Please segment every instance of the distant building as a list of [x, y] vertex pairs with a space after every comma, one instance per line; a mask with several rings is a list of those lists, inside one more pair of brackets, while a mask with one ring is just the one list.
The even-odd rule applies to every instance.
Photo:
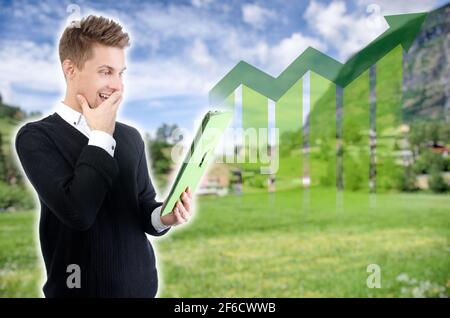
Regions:
[[433, 152], [435, 153], [442, 154], [443, 157], [446, 158], [448, 157], [450, 152], [450, 148], [441, 145], [438, 145], [430, 147]]
[[223, 196], [228, 194], [228, 189], [230, 182], [230, 173], [229, 168], [224, 164], [213, 164], [207, 173], [202, 179], [196, 192], [197, 195], [214, 195]]
[[[416, 177], [416, 186], [420, 189], [424, 190], [425, 189], [429, 189], [429, 180], [430, 176], [427, 174], [421, 174]], [[440, 173], [447, 185], [450, 185], [450, 172], [442, 172]]]

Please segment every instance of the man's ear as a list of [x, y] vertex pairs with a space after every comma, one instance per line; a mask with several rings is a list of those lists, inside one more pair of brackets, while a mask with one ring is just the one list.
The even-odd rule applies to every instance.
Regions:
[[76, 67], [74, 63], [69, 59], [67, 59], [63, 61], [62, 66], [63, 71], [66, 79], [70, 79], [74, 77], [76, 69]]

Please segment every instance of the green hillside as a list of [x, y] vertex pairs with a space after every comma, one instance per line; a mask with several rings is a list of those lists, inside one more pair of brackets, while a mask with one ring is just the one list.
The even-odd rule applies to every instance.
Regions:
[[[391, 62], [386, 63], [385, 68], [389, 70], [390, 74], [403, 74], [403, 80], [402, 87], [403, 95], [403, 102], [401, 111], [404, 122], [408, 123], [419, 118], [422, 120], [427, 120], [450, 121], [450, 92], [447, 86], [450, 81], [449, 60], [449, 56], [444, 46], [448, 45], [448, 35], [450, 32], [450, 4], [446, 5], [429, 13], [422, 27], [421, 31], [412, 45], [408, 52], [403, 54], [404, 64], [400, 65], [396, 59], [391, 59]], [[334, 98], [334, 94], [323, 94], [322, 100], [317, 103], [322, 104], [327, 104]], [[315, 109], [310, 113], [318, 112], [323, 113], [320, 107]], [[325, 125], [328, 116], [324, 116], [320, 115], [315, 115], [323, 118]], [[382, 85], [391, 85], [391, 83], [383, 83]], [[383, 96], [384, 99], [389, 99], [389, 96]], [[338, 108], [338, 118], [340, 115]]]
[[22, 175], [20, 174], [19, 169], [14, 159], [13, 146], [13, 135], [19, 123], [27, 118], [27, 114], [18, 107], [13, 106], [0, 102], [0, 187], [0, 211], [7, 209], [28, 208], [32, 207], [33, 205], [31, 193], [25, 188]]
[[[450, 31], [450, 4], [429, 13], [419, 34], [408, 52], [403, 51], [400, 45], [390, 52], [368, 70], [365, 78], [359, 85], [351, 84], [343, 89], [332, 85], [318, 96], [313, 93], [321, 90], [316, 87], [326, 85], [317, 81], [317, 74], [311, 72], [311, 111], [303, 131], [308, 136], [311, 149], [310, 165], [317, 171], [329, 171], [330, 157], [316, 158], [314, 153], [325, 154], [329, 148], [323, 140], [334, 141], [334, 136], [330, 135], [329, 129], [336, 127], [337, 143], [344, 147], [339, 151], [344, 163], [343, 178], [347, 180], [347, 188], [364, 189], [370, 175], [377, 191], [398, 189], [407, 190], [415, 190], [415, 174], [431, 173], [433, 170], [438, 184], [436, 192], [445, 191], [445, 183], [438, 173], [449, 171], [449, 160], [432, 151], [432, 147], [445, 147], [450, 145], [450, 135], [447, 128], [450, 117], [450, 93], [447, 86], [450, 80], [450, 74], [445, 46], [448, 45], [448, 35]], [[423, 161], [421, 157], [433, 157], [438, 163], [434, 165], [428, 164], [427, 170], [420, 167]], [[369, 168], [368, 160], [371, 160], [370, 171], [358, 171], [356, 162], [364, 162], [363, 166]], [[376, 160], [375, 157], [375, 141], [368, 136], [369, 129], [376, 133]], [[350, 161], [348, 151], [355, 153], [355, 149], [363, 150]], [[415, 140], [418, 135], [421, 140], [416, 146]], [[316, 184], [319, 178], [315, 178], [311, 183]], [[366, 153], [371, 148], [372, 157]], [[399, 165], [403, 162], [405, 168], [401, 169]], [[331, 149], [337, 148], [333, 144]], [[351, 174], [349, 179], [346, 173]], [[409, 157], [404, 157], [405, 152]]]

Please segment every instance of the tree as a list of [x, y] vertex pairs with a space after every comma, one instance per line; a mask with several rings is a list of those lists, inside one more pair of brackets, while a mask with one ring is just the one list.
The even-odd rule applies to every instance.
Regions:
[[427, 125], [426, 129], [426, 133], [427, 141], [431, 142], [431, 143], [434, 147], [438, 145], [439, 144], [440, 130], [439, 123], [435, 122], [429, 122]]
[[158, 175], [163, 175], [169, 173], [171, 168], [172, 164], [170, 156], [170, 149], [177, 140], [177, 136], [174, 134], [178, 127], [176, 124], [170, 125], [163, 123], [157, 130], [155, 139], [152, 139], [150, 135], [146, 135], [151, 161], [152, 170]]
[[153, 171], [157, 174], [165, 174], [170, 171], [171, 165], [170, 158], [164, 153], [164, 149], [165, 149], [170, 145], [162, 141], [156, 140], [151, 140], [149, 144], [149, 150], [151, 159], [151, 163]]
[[450, 144], [450, 124], [445, 122], [444, 122], [440, 124], [439, 134], [439, 138], [440, 140], [443, 144], [444, 145]]
[[176, 131], [179, 127], [175, 124], [171, 125], [164, 123], [157, 129], [156, 134], [156, 140], [165, 142], [166, 143], [174, 143], [178, 141], [177, 138], [179, 136], [174, 136]]
[[426, 140], [425, 128], [425, 124], [421, 122], [414, 122], [411, 126], [410, 131], [408, 136], [408, 140], [411, 146], [414, 156], [415, 161], [417, 157], [420, 153], [422, 148], [425, 144]]
[[3, 152], [3, 139], [1, 131], [0, 133], [0, 181], [6, 181], [6, 160], [5, 156]]

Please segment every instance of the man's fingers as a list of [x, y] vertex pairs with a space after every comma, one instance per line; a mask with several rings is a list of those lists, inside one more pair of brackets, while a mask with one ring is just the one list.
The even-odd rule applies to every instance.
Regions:
[[178, 208], [176, 207], [174, 210], [174, 215], [176, 219], [176, 224], [181, 224], [185, 222], [184, 218], [182, 217], [180, 212]]
[[177, 204], [178, 211], [179, 209], [180, 214], [184, 221], [188, 221], [189, 217], [189, 213], [188, 212], [183, 205], [179, 202]]
[[114, 111], [112, 112], [116, 112], [122, 100], [122, 95], [121, 91], [116, 91], [106, 100], [97, 107], [100, 108], [104, 108]]
[[177, 204], [177, 207], [183, 220], [187, 221], [189, 217], [188, 213], [184, 207], [179, 201]]
[[189, 198], [193, 199], [192, 198], [192, 192], [190, 187], [187, 187], [185, 190], [186, 193], [188, 194]]
[[117, 105], [121, 102], [122, 98], [122, 93], [121, 91], [117, 91], [115, 92], [109, 97], [113, 99], [111, 101], [112, 105]]
[[114, 106], [121, 101], [122, 95], [121, 91], [115, 91], [115, 92], [111, 94], [109, 98], [103, 102], [100, 106], [106, 105], [110, 105]]
[[181, 199], [186, 210], [189, 211], [190, 209], [190, 199], [188, 195], [184, 192], [183, 192], [181, 196]]
[[114, 111], [118, 111], [117, 110], [122, 100], [123, 96], [121, 95], [112, 105]]
[[89, 105], [86, 99], [83, 95], [77, 94], [79, 95], [76, 95], [77, 100], [82, 109], [83, 113], [86, 113], [87, 110], [90, 109]]

